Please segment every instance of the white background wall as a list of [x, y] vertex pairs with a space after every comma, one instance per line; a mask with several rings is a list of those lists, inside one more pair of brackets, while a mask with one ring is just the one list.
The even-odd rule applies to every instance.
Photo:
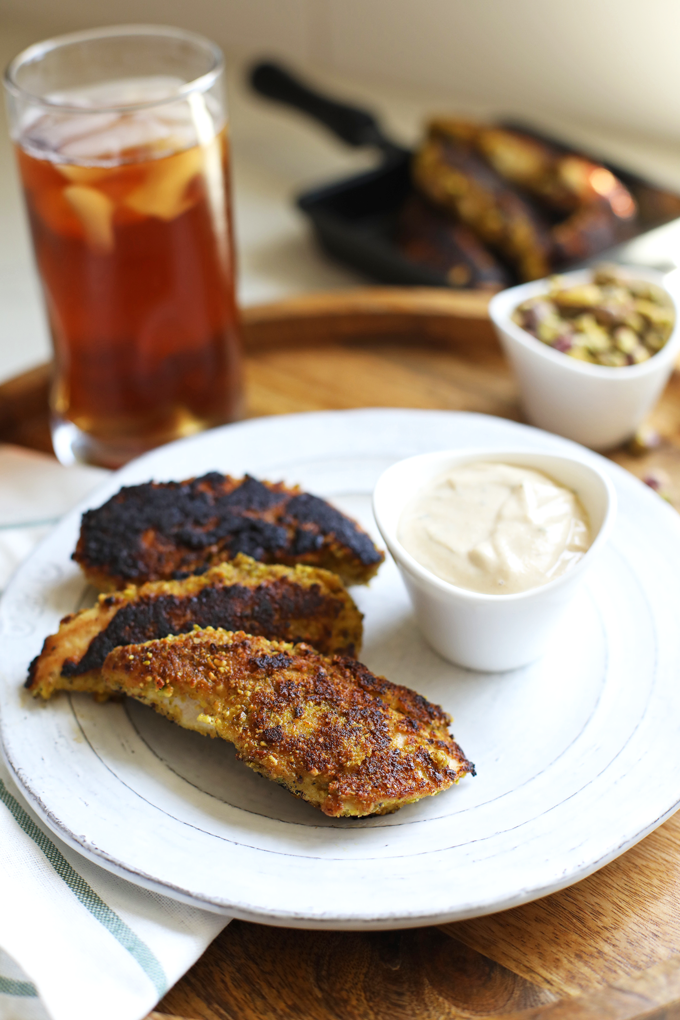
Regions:
[[34, 19], [59, 29], [125, 21], [152, 21], [178, 24], [212, 35], [229, 51], [278, 54], [305, 65], [322, 67], [339, 74], [437, 91], [470, 102], [501, 104], [513, 112], [554, 115], [680, 141], [680, 0], [393, 0], [107, 0], [106, 4], [89, 0], [0, 0], [0, 10], [5, 18]]

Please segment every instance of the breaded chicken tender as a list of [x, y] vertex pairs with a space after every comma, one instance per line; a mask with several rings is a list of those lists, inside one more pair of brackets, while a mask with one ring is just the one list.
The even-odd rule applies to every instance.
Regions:
[[454, 117], [437, 117], [429, 123], [427, 137], [414, 159], [414, 179], [419, 189], [436, 205], [450, 212], [510, 263], [524, 280], [540, 278], [562, 262], [586, 259], [630, 237], [634, 232], [638, 205], [627, 187], [605, 166], [520, 131], [461, 120]]
[[472, 141], [459, 132], [454, 132], [445, 118], [431, 122], [426, 140], [416, 153], [413, 163], [413, 176], [417, 189], [436, 206], [446, 210], [471, 230], [514, 268], [522, 281], [538, 278], [549, 273], [551, 246], [547, 221], [512, 184], [507, 181], [475, 151]]
[[411, 690], [373, 674], [362, 664], [345, 656], [323, 657], [306, 645], [272, 641], [240, 633], [210, 628], [111, 651], [102, 666], [99, 693], [124, 693], [148, 705], [184, 727], [233, 742], [241, 762], [333, 817], [385, 814], [424, 797], [442, 792], [474, 769], [447, 730], [451, 719], [442, 709]]
[[27, 688], [47, 699], [55, 690], [90, 691], [109, 652], [117, 646], [135, 644], [208, 626], [245, 631], [255, 635], [311, 644], [321, 653], [358, 655], [362, 636], [362, 616], [337, 576], [329, 571], [302, 566], [263, 565], [240, 553], [233, 562], [220, 565], [199, 576], [191, 576], [183, 581], [153, 582], [109, 595], [101, 595], [95, 608], [83, 610], [62, 620], [57, 634], [47, 637], [40, 655], [30, 664]]
[[89, 581], [100, 590], [107, 591], [155, 580], [178, 579], [234, 558], [240, 552], [264, 563], [301, 564], [326, 568], [339, 575], [345, 583], [366, 583], [377, 571], [385, 556], [357, 523], [320, 498], [281, 483], [261, 482], [247, 475], [241, 480], [213, 472], [184, 482], [148, 483], [122, 489], [102, 506], [83, 514], [80, 536], [72, 558], [79, 563]]

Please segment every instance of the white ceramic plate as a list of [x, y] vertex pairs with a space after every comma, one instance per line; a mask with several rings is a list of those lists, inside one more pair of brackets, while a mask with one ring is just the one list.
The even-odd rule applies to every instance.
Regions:
[[[28, 663], [63, 615], [86, 603], [91, 594], [71, 559], [81, 514], [71, 513], [18, 572], [0, 608], [2, 737], [8, 761], [25, 793], [50, 828], [94, 861], [134, 882], [189, 902], [248, 919], [305, 927], [378, 928], [441, 922], [503, 909], [549, 893], [584, 877], [624, 851], [669, 816], [680, 802], [680, 757], [677, 752], [680, 702], [680, 518], [660, 498], [616, 466], [599, 458], [617, 487], [621, 508], [614, 535], [542, 662], [512, 673], [487, 675], [460, 670], [437, 657], [419, 637], [397, 569], [388, 561], [369, 588], [353, 589], [367, 624], [363, 660], [372, 668], [444, 705], [455, 718], [454, 733], [479, 771], [451, 790], [385, 817], [361, 820], [330, 820], [237, 762], [230, 745], [182, 730], [134, 702], [97, 704], [87, 696], [60, 696], [43, 706], [21, 689]], [[597, 457], [566, 441], [501, 419], [448, 412], [373, 410], [268, 418], [223, 428], [155, 451], [117, 473], [87, 503], [98, 506], [124, 483], [183, 478], [213, 469], [297, 482], [358, 517], [374, 533], [369, 497], [378, 474], [395, 459], [430, 450], [473, 446], [514, 448]]]

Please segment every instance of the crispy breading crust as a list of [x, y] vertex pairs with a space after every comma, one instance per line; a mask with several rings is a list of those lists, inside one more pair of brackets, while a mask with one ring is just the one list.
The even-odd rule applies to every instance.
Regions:
[[444, 208], [472, 230], [484, 243], [489, 245], [516, 269], [521, 279], [534, 279], [546, 275], [550, 268], [550, 241], [547, 222], [521, 195], [477, 154], [471, 145], [446, 131], [446, 121], [436, 121], [431, 124], [428, 136], [415, 155], [413, 163], [413, 177], [418, 190], [437, 206]]
[[[414, 160], [414, 178], [424, 193], [439, 206], [453, 212], [485, 242], [497, 248], [518, 270], [523, 279], [537, 279], [565, 260], [585, 259], [631, 236], [637, 213], [636, 201], [624, 184], [602, 165], [518, 131], [446, 117], [438, 117], [429, 122], [427, 138]], [[521, 196], [529, 193], [542, 207], [567, 217], [553, 225], [542, 221]], [[512, 193], [516, 186], [522, 192]]]
[[319, 498], [279, 483], [261, 482], [248, 476], [238, 480], [214, 471], [199, 478], [167, 483], [152, 482], [123, 489], [103, 505], [83, 515], [80, 536], [73, 556], [95, 588], [106, 591], [122, 588], [127, 584], [184, 577], [235, 557], [240, 551], [264, 563], [303, 564], [330, 569], [348, 583], [366, 583], [376, 572], [384, 557], [361, 526]]
[[389, 813], [406, 804], [443, 791], [475, 769], [448, 732], [449, 715], [413, 691], [376, 676], [360, 663], [345, 657], [325, 658], [303, 643], [297, 645], [209, 628], [194, 633], [112, 650], [102, 667], [100, 692], [129, 694], [186, 727], [223, 738], [235, 744], [239, 758], [249, 767], [334, 817]]
[[329, 571], [302, 566], [263, 565], [239, 553], [235, 560], [183, 581], [153, 582], [109, 595], [101, 595], [95, 607], [64, 618], [57, 633], [46, 638], [41, 654], [32, 661], [26, 686], [35, 694], [48, 699], [55, 690], [90, 690], [106, 657], [114, 647], [151, 640], [209, 625], [289, 641], [305, 641], [323, 653], [357, 655], [361, 647], [362, 616], [337, 576]]

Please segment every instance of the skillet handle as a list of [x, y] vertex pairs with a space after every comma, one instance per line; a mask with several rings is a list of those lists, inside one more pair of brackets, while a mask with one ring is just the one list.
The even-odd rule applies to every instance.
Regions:
[[306, 113], [326, 127], [346, 143], [354, 147], [373, 146], [390, 155], [403, 152], [400, 148], [385, 137], [375, 117], [366, 110], [337, 102], [310, 88], [280, 65], [272, 62], [261, 62], [250, 68], [249, 77], [252, 88], [261, 95]]

